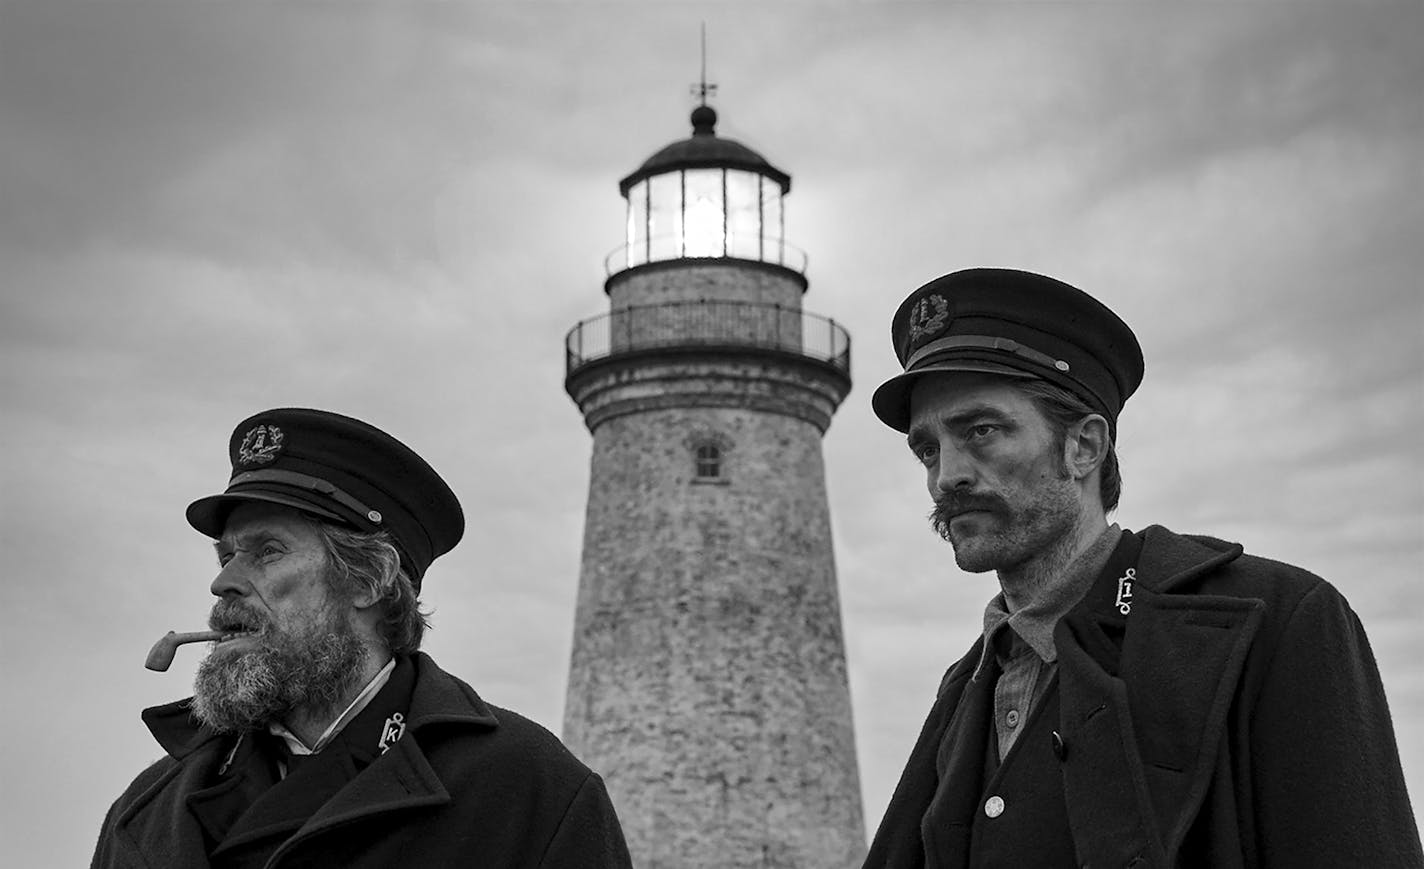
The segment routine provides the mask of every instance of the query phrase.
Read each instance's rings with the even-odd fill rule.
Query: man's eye
[[[220,567],[224,567],[232,560],[233,556],[231,553],[224,553],[219,555],[218,559]]]
[[[262,546],[259,552],[259,557],[264,559],[275,555],[283,554],[281,548],[273,544],[269,544]]]
[[[920,444],[911,449],[916,458],[923,464],[928,464],[934,460],[938,451],[937,445],[933,444]]]
[[[989,436],[998,430],[998,426],[993,424],[982,424],[971,427],[968,433],[971,439],[981,439]]]

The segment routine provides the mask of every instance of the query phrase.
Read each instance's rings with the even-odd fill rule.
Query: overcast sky
[[[892,311],[919,283],[963,266],[996,265],[1036,269],[1084,287],[1118,311],[1140,335],[1148,373],[1121,419],[1122,525],[1215,534],[1330,578],[1360,612],[1380,662],[1416,804],[1424,796],[1424,260],[1424,5],[1405,4],[863,4],[90,3],[0,1],[0,536],[7,573],[0,591],[0,652],[7,725],[0,753],[0,864],[82,865],[107,805],[159,750],[137,717],[141,708],[187,695],[200,649],[188,646],[164,676],[142,669],[143,655],[162,632],[202,628],[215,566],[209,544],[182,520],[185,504],[226,484],[226,440],[236,422],[266,406],[318,406],[368,419],[426,455],[462,497],[470,522],[464,542],[429,572],[424,596],[437,612],[426,649],[490,700],[560,728],[591,441],[562,385],[564,332],[605,309],[603,256],[621,243],[625,210],[616,182],[664,144],[688,136],[700,21],[706,21],[719,134],[745,142],[792,176],[786,237],[809,254],[807,309],[842,321],[853,334],[855,388],[827,433],[825,449],[867,828],[875,828],[944,669],[971,644],[993,577],[963,575],[927,525],[924,483],[901,438],[871,416],[872,388],[897,370],[887,337]]]

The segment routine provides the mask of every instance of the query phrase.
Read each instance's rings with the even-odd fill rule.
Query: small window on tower
[[[733,467],[726,461],[734,445],[726,435],[717,431],[702,428],[691,431],[682,444],[690,461],[692,473],[688,482],[694,485],[728,486],[732,484],[730,477]]]
[[[719,479],[722,475],[722,454],[720,448],[713,444],[702,444],[695,449],[696,478],[701,479]]]

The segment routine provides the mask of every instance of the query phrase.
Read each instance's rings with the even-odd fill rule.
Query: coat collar
[[[341,789],[312,815],[296,834],[286,841],[277,853],[282,853],[306,839],[338,826],[386,813],[418,807],[449,804],[453,798],[421,747],[420,736],[425,727],[435,724],[492,730],[498,727],[498,720],[491,709],[469,686],[438,668],[428,656],[418,652],[413,659],[416,674],[405,736],[393,743],[387,751],[360,774],[359,781]]]
[[[1139,583],[1159,593],[1176,592],[1215,569],[1240,557],[1244,550],[1240,544],[1231,543],[1207,536],[1179,535],[1161,526],[1152,525],[1142,531],[1143,550],[1139,560]]]
[[[141,718],[161,747],[173,758],[181,761],[209,742],[222,739],[222,735],[200,723],[192,713],[193,697],[144,709],[141,714]]]
[[[279,851],[335,826],[397,810],[449,803],[452,796],[427,757],[419,739],[423,729],[434,724],[492,731],[500,725],[493,711],[469,686],[441,670],[429,657],[419,652],[410,661],[416,671],[404,736],[360,774],[359,786],[343,787],[321,805]],[[155,738],[178,763],[130,805],[116,823],[116,840],[132,846],[143,854],[171,854],[176,847],[187,852],[202,839],[186,806],[186,796],[209,786],[235,740],[199,724],[191,714],[191,698],[144,711],[143,717]]]
[[[1115,614],[1103,612],[1100,586],[1060,623],[1055,636],[1060,656],[1060,729],[1066,751],[1063,761],[1064,787],[1071,825],[1079,834],[1079,858],[1093,865],[1121,865],[1142,857],[1148,866],[1170,865],[1204,796],[1222,741],[1228,710],[1265,606],[1261,600],[1188,593],[1195,580],[1240,556],[1242,547],[1207,538],[1188,538],[1154,525],[1143,532],[1129,614],[1119,624],[1120,636],[1112,636]],[[1118,584],[1118,578],[1105,575],[1098,582]]]
[[[995,637],[1005,626],[1025,642],[1042,661],[1053,664],[1058,658],[1052,635],[1056,625],[1082,598],[1114,555],[1123,533],[1119,525],[1113,524],[1107,528],[1063,570],[1057,582],[1022,608],[1012,613],[1008,611],[1006,597],[1002,591],[991,599],[985,610],[983,625],[984,644],[975,678],[985,669],[988,659],[997,653],[994,647]]]

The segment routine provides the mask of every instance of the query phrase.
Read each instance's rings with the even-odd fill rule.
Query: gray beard
[[[285,720],[296,710],[324,711],[333,708],[355,685],[362,672],[367,652],[351,625],[334,611],[326,611],[291,632],[274,630],[269,624],[257,638],[259,647],[240,654],[211,654],[198,665],[191,711],[198,721],[219,732],[235,732],[261,728]]]

